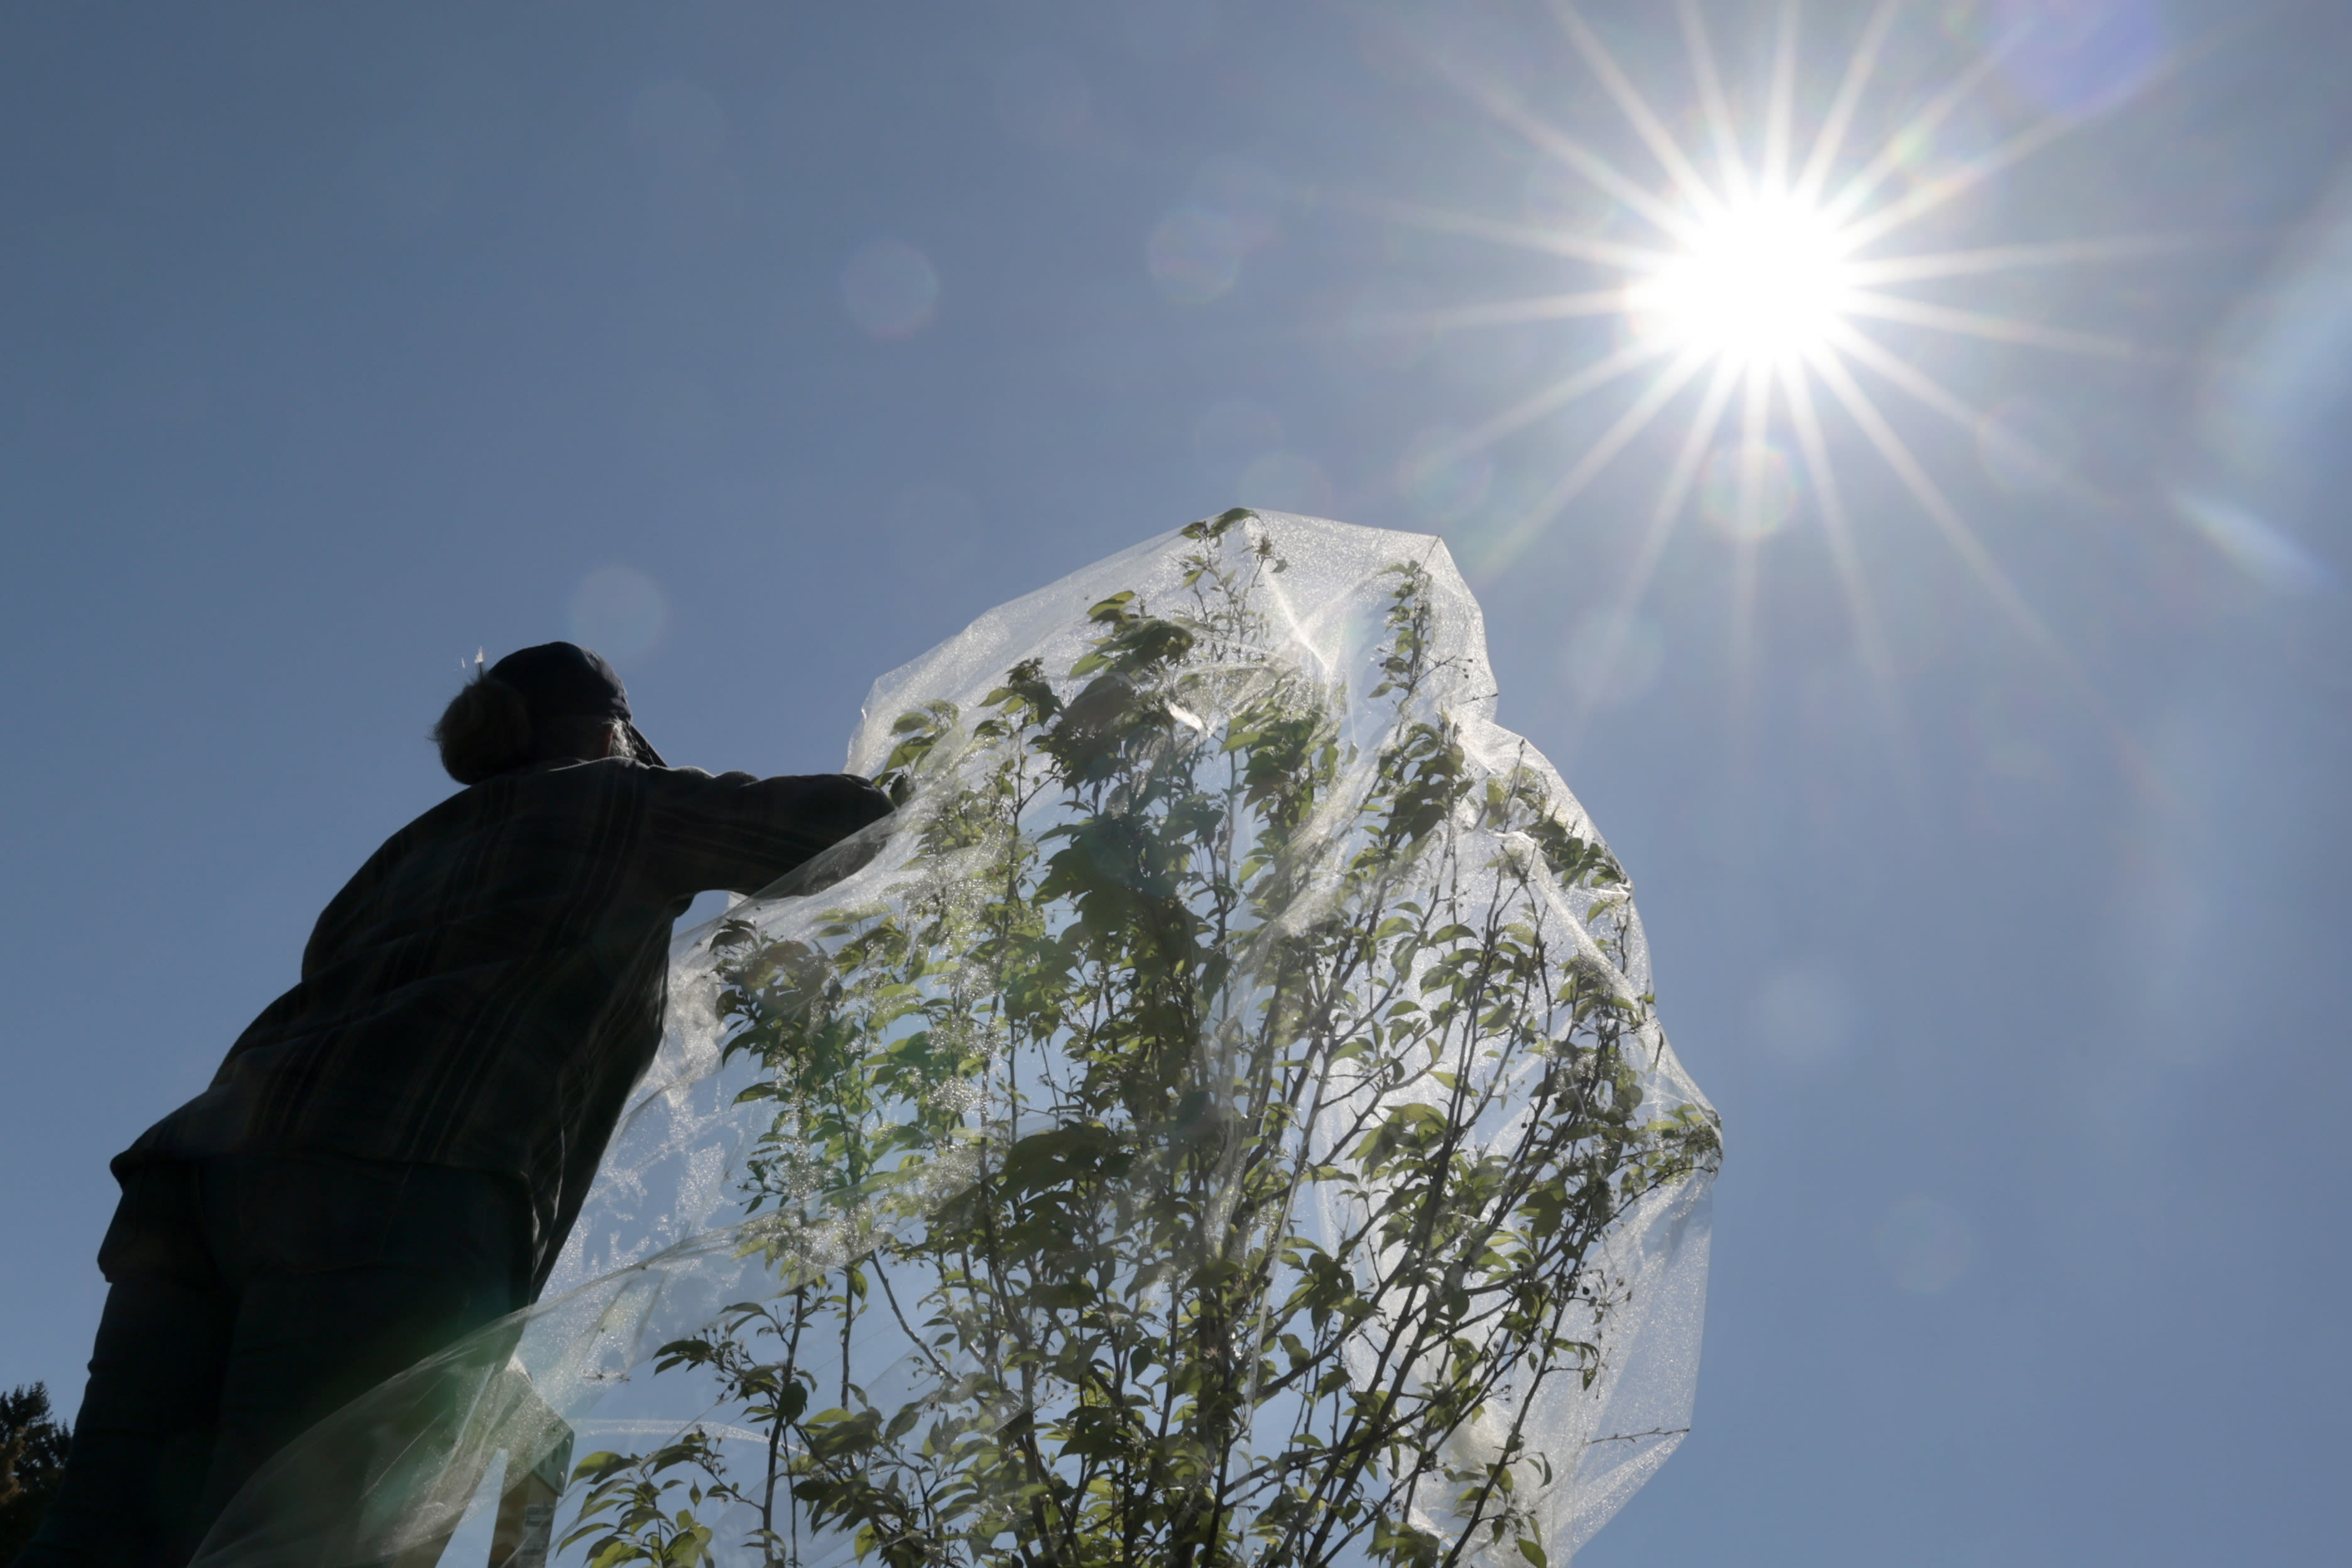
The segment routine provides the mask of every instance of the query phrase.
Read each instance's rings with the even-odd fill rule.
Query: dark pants
[[[310,1155],[249,1155],[133,1166],[123,1171],[124,1194],[98,1259],[110,1285],[60,1491],[18,1568],[173,1568],[183,1564],[238,1487],[274,1452],[354,1396],[464,1334],[527,1303],[530,1219],[520,1181],[484,1173]]]

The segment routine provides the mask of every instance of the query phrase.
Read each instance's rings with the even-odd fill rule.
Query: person
[[[238,1487],[277,1450],[337,1407],[428,1353],[533,1301],[547,1280],[633,1085],[659,1046],[672,922],[706,889],[753,893],[890,811],[883,792],[851,774],[761,778],[667,766],[635,727],[624,686],[600,657],[566,642],[511,653],[459,690],[433,732],[447,772],[466,787],[393,835],[325,908],[305,950],[299,984],[264,1009],[231,1048],[209,1088],[152,1128],[113,1163],[122,1196],[99,1255],[109,1287],[65,1477],[22,1568],[160,1568],[186,1563]]]

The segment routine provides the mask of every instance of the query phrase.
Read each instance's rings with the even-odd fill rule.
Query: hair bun
[[[446,772],[459,784],[471,785],[531,761],[534,737],[530,711],[522,693],[501,679],[484,675],[469,682],[453,698],[431,732]]]

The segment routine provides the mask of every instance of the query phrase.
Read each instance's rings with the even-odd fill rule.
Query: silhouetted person
[[[534,1300],[574,1219],[630,1088],[659,1045],[671,924],[702,889],[757,890],[890,809],[876,786],[846,774],[760,778],[668,768],[634,727],[622,683],[594,653],[559,642],[515,652],[458,692],[434,731],[446,771],[467,787],[392,836],[322,912],[305,952],[299,983],[264,1010],[233,1047],[208,1089],[162,1121],[112,1163],[123,1194],[99,1256],[110,1285],[63,1484],[24,1567],[155,1568],[184,1563],[236,1489],[279,1447],[355,1395],[436,1349]]]

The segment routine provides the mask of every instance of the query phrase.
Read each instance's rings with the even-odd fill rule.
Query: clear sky
[[[2326,1561],[2340,1547],[2347,1431],[2346,850],[2352,384],[2352,10],[2242,0],[1957,0],[1811,5],[1779,49],[1775,4],[1705,0],[1706,63],[1664,1],[1369,4],[110,5],[20,0],[0,10],[0,632],[10,764],[0,775],[0,1384],[46,1378],[70,1411],[103,1289],[91,1258],[113,1201],[106,1160],[204,1082],[246,1019],[289,983],[315,912],[383,836],[448,792],[423,735],[472,653],[573,635],[611,653],[671,761],[777,773],[835,768],[867,683],[996,604],[1138,540],[1239,501],[1444,533],[1485,600],[1505,719],[1558,761],[1638,882],[1667,1028],[1726,1119],[1710,1318],[1694,1436],[1581,1563],[1994,1564]],[[1859,46],[1876,55],[1820,177],[1843,239],[1801,177]],[[1725,246],[1764,246],[1800,278],[1707,279]],[[1721,319],[1761,288],[1799,326],[1760,343]],[[1785,59],[1790,153],[1771,159],[1775,58]]]

